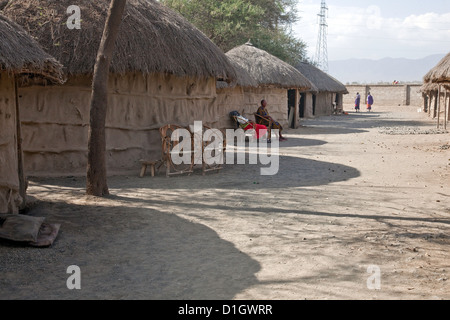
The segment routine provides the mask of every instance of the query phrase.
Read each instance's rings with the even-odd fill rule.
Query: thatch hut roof
[[[122,21],[111,65],[111,72],[119,74],[130,72],[140,72],[144,74],[159,73],[166,73],[182,76],[214,77],[226,80],[234,80],[236,75],[225,54],[201,32],[180,15],[154,0],[128,0]],[[75,4],[79,6],[81,11],[81,29],[69,29],[66,23],[69,16],[66,11],[69,6],[74,4],[73,0],[13,0],[4,9],[4,14],[24,27],[29,33],[35,37],[44,49],[63,64],[67,73],[73,75],[93,73],[95,62],[103,31],[109,6],[109,1],[77,0]]]
[[[438,90],[438,84],[434,83],[430,82],[432,81],[426,81],[428,82],[424,82],[422,86],[420,87],[419,92],[425,93],[428,94],[432,92],[437,92]]]
[[[309,80],[295,68],[287,63],[263,50],[256,48],[250,42],[228,51],[226,54],[228,58],[245,70],[257,83],[259,87],[270,87],[309,89],[313,88],[313,86]]]
[[[249,74],[250,73],[235,61],[231,59],[229,59],[230,62],[236,72],[236,80],[232,83],[228,83],[224,81],[218,81],[217,84],[217,88],[226,88],[233,87],[237,86],[245,88],[252,87],[258,87],[258,82]]]
[[[424,76],[424,82],[443,83],[450,83],[450,53],[449,53],[433,68]]]
[[[314,66],[308,63],[304,62],[300,62],[296,67],[297,71],[298,70],[314,85],[318,92],[327,92],[347,94],[348,92],[346,86],[331,76]]]
[[[36,74],[41,75],[55,82],[61,82],[63,78],[62,73],[62,65],[52,57],[43,51],[37,42],[33,39],[18,25],[0,14],[0,71],[5,71],[12,74]]]

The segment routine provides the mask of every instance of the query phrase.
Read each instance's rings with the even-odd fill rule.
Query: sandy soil
[[[36,198],[27,214],[46,217],[46,221],[63,224],[53,247],[40,249],[0,240],[0,299],[302,299],[449,299],[450,243],[450,133],[436,133],[434,122],[416,108],[375,106],[373,113],[354,114],[348,107],[349,115],[325,117],[304,121],[299,129],[287,131],[289,141],[281,143],[280,171],[276,176],[260,176],[258,165],[226,165],[223,171],[202,176],[198,169],[194,175],[166,178],[162,173],[155,177],[138,178],[139,168],[132,175],[109,178],[110,197],[102,199],[84,196],[84,177],[69,177],[54,179],[30,178],[29,196]],[[81,268],[81,290],[69,290],[66,285],[67,267],[75,264]],[[368,286],[368,266],[377,266],[380,271],[380,290]]]

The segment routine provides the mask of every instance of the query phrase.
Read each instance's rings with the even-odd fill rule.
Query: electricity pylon
[[[320,13],[318,15],[320,19],[319,26],[319,31],[317,43],[316,48],[315,61],[318,67],[324,72],[328,72],[328,63],[327,40],[327,27],[328,27],[326,19],[327,19],[327,14],[328,8],[324,0],[322,0]]]

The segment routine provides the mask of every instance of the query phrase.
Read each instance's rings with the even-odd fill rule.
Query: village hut
[[[276,57],[263,50],[257,48],[249,42],[225,53],[235,67],[237,75],[241,77],[235,86],[218,86],[217,93],[218,104],[223,106],[226,111],[231,111],[236,110],[248,118],[253,119],[253,115],[257,110],[260,104],[261,100],[265,99],[268,104],[268,110],[273,118],[277,119],[282,125],[288,125],[289,113],[289,99],[288,91],[293,89],[296,93],[294,98],[298,100],[298,92],[310,89],[314,87],[308,79],[292,66]],[[294,101],[293,105],[297,105]]]
[[[316,116],[328,116],[334,113],[342,112],[343,108],[343,95],[348,93],[346,86],[326,73],[314,66],[306,62],[301,62],[295,67],[314,85],[315,89],[305,92],[301,92],[299,118],[308,118]]]
[[[438,100],[437,100],[439,85],[430,81],[425,81],[424,79],[424,82],[420,88],[418,92],[422,93],[423,101],[423,112],[427,112],[429,116],[435,117],[436,116]]]
[[[107,154],[107,175],[123,173],[138,169],[140,159],[161,159],[161,141],[158,129],[167,124],[188,125],[199,119],[208,124],[214,122],[221,108],[216,103],[216,80],[232,81],[237,76],[226,55],[202,33],[181,16],[154,0],[128,0],[121,25],[110,70],[108,105],[106,124]],[[63,64],[69,80],[63,85],[54,87],[31,86],[20,90],[23,119],[24,149],[27,165],[26,170],[33,176],[85,175],[87,160],[87,145],[91,88],[94,66],[109,6],[109,1],[80,0],[75,3],[80,9],[80,28],[69,28],[66,22],[72,16],[66,12],[74,2],[70,0],[17,0],[8,2],[3,13],[24,27],[41,45],[48,52]]]
[[[24,200],[26,187],[23,172],[23,163],[20,143],[21,137],[17,87],[25,78],[43,77],[52,81],[62,81],[62,66],[53,58],[46,53],[42,49],[23,29],[0,14],[0,141],[0,214],[9,213],[17,213]]]
[[[434,67],[424,76],[423,81],[424,82],[421,88],[424,98],[424,107],[433,118],[437,118],[437,126],[440,127],[440,120],[443,119],[444,127],[447,128],[447,123],[450,119],[450,105],[449,100],[450,96],[448,92],[450,88],[450,52]],[[442,113],[444,117],[440,117]],[[434,100],[434,104],[432,105],[433,100]]]

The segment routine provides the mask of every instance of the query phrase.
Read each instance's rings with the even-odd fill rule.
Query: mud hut
[[[298,92],[311,89],[313,86],[308,79],[292,66],[276,57],[263,50],[257,48],[249,42],[227,52],[226,55],[235,66],[237,66],[236,71],[242,78],[235,87],[218,88],[217,92],[219,104],[224,105],[227,109],[240,111],[249,118],[253,119],[253,115],[257,110],[263,98],[268,102],[268,109],[272,117],[276,119],[283,125],[288,125],[289,113],[289,99],[288,91],[293,89],[295,93],[294,98],[298,101]],[[293,101],[292,105],[298,104]]]
[[[201,32],[180,15],[154,0],[128,0],[123,18],[111,66],[109,85],[109,106],[106,123],[107,153],[107,167],[109,175],[139,170],[139,159],[161,158],[161,146],[158,128],[169,123],[187,125],[201,119],[206,123],[212,122],[221,108],[216,103],[216,79],[230,81],[235,78],[235,72],[224,53]],[[69,0],[18,0],[10,2],[4,9],[4,14],[19,23],[35,37],[42,47],[64,65],[69,80],[63,85],[52,88],[33,86],[20,89],[23,120],[24,150],[28,165],[26,169],[31,175],[42,176],[84,175],[87,161],[87,142],[92,74],[108,8],[109,1],[98,1],[80,0],[75,3],[80,9],[80,29],[68,28],[68,7],[74,3]]]
[[[315,86],[315,90],[311,90],[307,92],[302,92],[300,98],[299,109],[299,114],[300,118],[307,118],[315,116],[331,115],[335,112],[339,112],[343,110],[343,95],[348,93],[347,88],[340,82],[331,76],[312,65],[305,62],[301,62],[295,67]]]
[[[25,196],[25,181],[23,171],[23,164],[20,139],[21,135],[17,88],[19,83],[38,77],[43,77],[52,81],[62,81],[62,66],[53,58],[44,52],[40,46],[19,26],[0,14],[0,132],[0,213],[17,213]]]
[[[450,52],[433,68],[425,75],[423,79],[424,83],[421,89],[424,97],[424,109],[426,109],[433,118],[437,118],[437,127],[439,128],[441,124],[441,120],[442,118],[444,128],[447,128],[447,124],[450,119],[450,104],[449,100],[450,96],[449,92],[450,84]],[[431,104],[434,98],[434,105]]]

